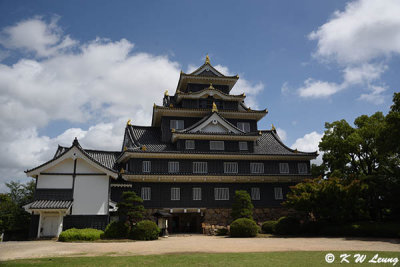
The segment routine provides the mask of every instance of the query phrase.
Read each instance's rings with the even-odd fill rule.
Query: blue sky
[[[288,146],[302,150],[316,150],[326,122],[342,119],[352,122],[357,116],[382,111],[386,113],[391,105],[391,97],[399,86],[400,20],[400,2],[394,0],[316,1],[62,1],[0,1],[0,190],[4,190],[3,182],[17,179],[25,181],[23,171],[49,159],[57,148],[57,144],[70,145],[76,135],[85,147],[111,150],[120,148],[125,121],[131,118],[135,124],[149,125],[151,120],[151,108],[154,102],[160,104],[165,90],[175,91],[179,70],[188,71],[202,64],[208,52],[211,63],[225,73],[239,74],[241,78],[235,90],[248,96],[248,104],[255,109],[268,108],[269,113],[259,124],[260,129],[270,129],[273,122]]]

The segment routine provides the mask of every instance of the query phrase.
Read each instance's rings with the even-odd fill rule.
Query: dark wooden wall
[[[256,176],[261,174],[254,174],[250,173],[250,163],[255,162],[264,162],[264,174],[280,174],[279,169],[279,162],[285,162],[289,163],[289,174],[298,174],[298,163],[306,163],[308,166],[308,171],[310,171],[309,161],[250,161],[246,160],[241,161],[235,160],[191,160],[147,159],[129,159],[128,173],[143,174],[142,169],[142,161],[151,161],[151,170],[150,174],[168,174],[168,161],[179,161],[179,173],[170,175],[189,174],[193,174],[193,163],[198,161],[203,162],[207,162],[208,168],[208,174],[229,175],[236,175],[234,174],[224,174],[224,162],[238,162],[238,175],[248,174]]]
[[[125,188],[111,187],[111,199],[114,201],[119,202],[123,191],[134,191],[141,197],[141,187],[151,187],[151,200],[145,201],[143,203],[146,208],[227,208],[231,208],[233,202],[233,198],[236,190],[246,190],[250,193],[251,187],[260,187],[260,200],[252,200],[254,206],[259,208],[264,207],[275,207],[280,206],[281,202],[285,200],[285,196],[289,191],[289,186],[294,185],[293,183],[148,183],[142,182],[144,183],[134,183],[132,188]],[[214,188],[225,188],[228,187],[230,196],[228,200],[215,200],[214,193]],[[202,200],[192,200],[192,187],[198,187],[202,188]],[[181,200],[177,201],[171,200],[171,187],[179,187]],[[274,187],[282,187],[282,190],[284,198],[283,200],[275,200]]]
[[[37,200],[72,200],[73,198],[73,189],[36,189],[34,199]]]

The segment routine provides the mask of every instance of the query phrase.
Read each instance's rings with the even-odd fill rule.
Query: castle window
[[[201,194],[202,192],[200,187],[194,187],[193,190],[193,200],[200,200],[202,199]]]
[[[143,161],[142,164],[142,172],[147,173],[149,173],[151,170],[151,161]]]
[[[238,122],[237,124],[237,128],[238,128],[243,131],[246,132],[250,132],[250,123],[248,122]]]
[[[251,189],[251,199],[254,200],[260,200],[260,188],[258,187],[254,187],[252,188]]]
[[[229,188],[214,188],[215,200],[229,200]]]
[[[207,162],[193,162],[193,173],[207,173],[208,169],[207,166]]]
[[[224,173],[238,173],[238,163],[236,162],[224,162]]]
[[[144,201],[147,200],[151,200],[151,188],[149,187],[142,187],[141,190],[141,197]]]
[[[301,174],[306,174],[308,173],[307,168],[307,164],[305,163],[298,163],[298,173]]]
[[[239,142],[239,150],[243,151],[244,150],[248,150],[248,143],[246,142]]]
[[[224,150],[224,141],[210,141],[210,150]]]
[[[171,200],[180,200],[180,188],[171,188]]]
[[[168,172],[171,173],[178,173],[179,171],[179,162],[168,162]]]
[[[250,169],[251,173],[264,173],[264,163],[250,163]]]
[[[195,141],[193,140],[185,140],[185,148],[189,150],[190,149],[195,149]]]
[[[274,188],[275,200],[279,200],[283,199],[283,197],[282,188],[280,187],[276,187]]]
[[[289,172],[289,164],[287,163],[279,163],[279,170],[281,174],[288,174]]]
[[[175,129],[177,130],[184,129],[184,120],[170,120],[170,129]]]

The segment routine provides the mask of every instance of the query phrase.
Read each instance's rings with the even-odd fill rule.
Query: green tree
[[[143,201],[140,197],[135,194],[137,193],[130,191],[126,191],[128,192],[123,192],[121,201],[117,204],[120,221],[128,221],[129,224],[131,229],[132,229],[134,225],[138,222],[143,219],[145,210],[143,205]]]
[[[287,199],[283,204],[284,206],[295,209],[305,219],[311,221],[342,222],[358,220],[365,218],[364,201],[362,197],[363,195],[363,187],[359,180],[348,181],[337,178],[333,178],[325,179],[317,178],[315,179],[309,179],[292,187],[290,192],[287,195]]]
[[[235,191],[235,194],[233,202],[231,216],[233,220],[235,220],[241,218],[246,218],[253,219],[253,209],[254,207],[251,201],[251,198],[248,192],[244,190],[239,190]]]

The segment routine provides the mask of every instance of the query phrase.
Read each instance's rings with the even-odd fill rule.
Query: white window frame
[[[142,172],[145,173],[150,173],[151,171],[151,161],[143,161],[142,164]]]
[[[252,187],[251,190],[251,199],[254,200],[260,200],[260,188],[258,187]]]
[[[264,173],[264,163],[256,162],[251,162],[250,165],[250,172],[256,174],[260,174]]]
[[[240,141],[239,144],[239,150],[242,151],[247,151],[248,149],[248,142],[244,141]]]
[[[214,196],[215,200],[229,200],[229,188],[214,188]]]
[[[180,199],[180,188],[176,187],[172,187],[171,190],[171,200],[175,201],[179,201]]]
[[[175,161],[169,161],[168,164],[168,173],[179,173],[180,165],[179,167],[179,162]]]
[[[210,150],[216,150],[223,151],[224,149],[224,141],[210,141]]]
[[[184,120],[179,120],[173,119],[175,120],[170,120],[170,129],[172,129],[179,130],[184,129]]]
[[[289,172],[289,163],[279,163],[279,173],[284,174],[289,174],[290,170]]]
[[[238,172],[238,163],[236,162],[224,162],[224,173],[231,174],[239,173]]]
[[[274,187],[274,192],[275,200],[282,200],[283,198],[283,196],[282,187]]]
[[[198,200],[202,200],[202,188],[200,187],[193,187],[192,190],[192,199],[197,201]]]
[[[185,140],[185,149],[190,150],[194,150],[195,148],[195,140]]]
[[[298,173],[301,174],[308,174],[308,167],[306,163],[298,163]]]
[[[146,201],[151,200],[151,187],[142,187],[141,190],[141,197],[143,201]]]
[[[245,132],[250,132],[250,123],[248,122],[237,122],[237,128]]]
[[[207,162],[193,162],[193,173],[207,173],[208,171],[208,166]]]

